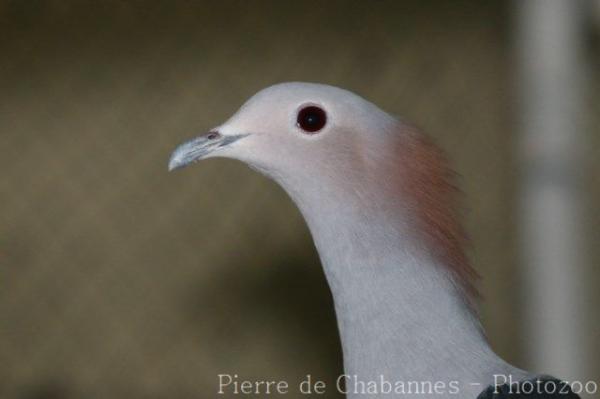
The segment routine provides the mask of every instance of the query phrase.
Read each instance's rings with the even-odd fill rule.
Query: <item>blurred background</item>
[[[329,83],[357,92],[389,112],[403,116],[428,132],[447,152],[460,177],[466,204],[465,222],[472,238],[471,260],[482,277],[482,318],[495,351],[516,365],[573,379],[600,379],[600,235],[600,4],[593,1],[418,1],[4,1],[0,5],[0,397],[38,399],[89,398],[183,398],[215,395],[219,373],[238,374],[245,378],[299,380],[308,373],[331,384],[341,371],[341,354],[330,295],[312,242],[299,212],[279,187],[238,162],[216,159],[169,175],[166,166],[171,151],[183,140],[221,123],[257,90],[277,82],[295,80]]]

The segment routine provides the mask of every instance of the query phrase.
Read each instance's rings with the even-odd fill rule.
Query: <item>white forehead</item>
[[[295,116],[299,109],[307,105],[316,105],[323,108],[327,113],[328,121],[340,125],[363,125],[369,122],[387,122],[391,117],[371,103],[351,92],[337,87],[322,84],[297,82],[275,84],[260,91],[250,98],[230,120],[221,127],[226,130],[255,129],[267,129],[271,127],[280,127],[293,124]]]
[[[357,103],[365,101],[353,93],[343,89],[327,85],[314,83],[296,82],[288,82],[274,85],[261,90],[250,99],[247,104],[253,103],[286,102],[293,102],[311,99],[326,102],[353,102]]]

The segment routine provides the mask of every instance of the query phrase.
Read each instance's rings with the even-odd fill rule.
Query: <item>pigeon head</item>
[[[180,145],[173,153],[169,165],[170,170],[180,168],[202,159],[213,157],[225,157],[240,160],[278,182],[296,202],[310,225],[319,225],[321,231],[330,229],[326,216],[336,213],[339,221],[357,220],[359,225],[363,222],[392,225],[403,236],[415,235],[417,244],[446,264],[467,292],[475,293],[472,283],[475,277],[463,251],[464,234],[455,211],[456,190],[452,182],[452,174],[441,151],[418,130],[383,111],[358,95],[336,87],[309,83],[283,83],[264,89],[252,97],[229,120],[205,134]]]
[[[295,180],[304,177],[314,180],[316,175],[347,174],[349,170],[359,168],[364,162],[365,155],[374,151],[386,141],[375,137],[389,131],[395,120],[372,104],[349,91],[326,85],[307,83],[283,83],[262,90],[251,98],[227,121],[206,134],[184,143],[173,153],[169,165],[171,170],[183,167],[202,159],[213,157],[226,157],[240,160],[273,178]]]

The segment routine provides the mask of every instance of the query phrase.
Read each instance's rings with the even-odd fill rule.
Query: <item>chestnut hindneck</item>
[[[334,300],[344,355],[345,372],[364,380],[377,380],[381,376],[393,380],[444,381],[460,381],[462,391],[474,397],[493,380],[493,373],[513,373],[516,379],[524,375],[498,358],[489,347],[472,306],[474,273],[468,264],[462,248],[464,237],[453,210],[455,189],[447,180],[450,176],[437,149],[413,131],[403,131],[392,138],[403,148],[389,153],[391,146],[382,147],[374,161],[367,159],[360,165],[366,169],[345,176],[328,173],[309,180],[278,179],[297,204],[306,219],[319,253]]]

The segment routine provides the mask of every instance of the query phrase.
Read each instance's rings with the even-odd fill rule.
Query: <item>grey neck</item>
[[[436,398],[453,397],[474,398],[494,380],[494,374],[512,374],[514,379],[524,378],[525,374],[498,358],[490,348],[481,329],[478,319],[454,285],[448,271],[412,242],[406,225],[395,215],[380,214],[372,209],[368,211],[350,207],[340,207],[334,198],[324,199],[322,195],[316,195],[313,202],[305,191],[300,197],[290,192],[306,218],[321,259],[334,300],[343,349],[348,398],[366,398],[391,397],[386,393],[367,393],[357,381],[388,381],[393,385],[404,384],[404,397],[430,397],[426,391],[437,384],[445,385],[441,393],[435,392],[430,395]],[[415,385],[408,387],[410,381],[421,384],[415,393]],[[460,395],[456,395],[455,389],[460,389]]]

